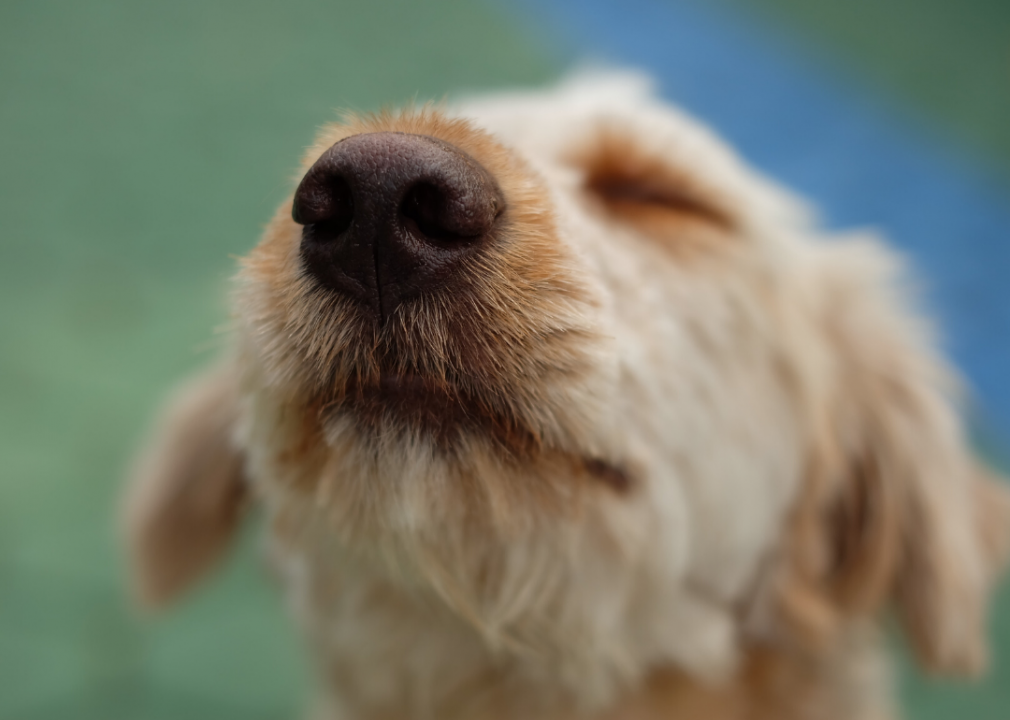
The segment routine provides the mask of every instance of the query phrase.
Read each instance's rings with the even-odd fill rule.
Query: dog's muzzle
[[[445,285],[467,259],[487,243],[504,208],[504,199],[492,176],[478,162],[458,148],[430,136],[392,132],[353,135],[331,146],[306,173],[295,193],[292,214],[295,221],[304,226],[300,251],[305,271],[325,287],[352,298],[384,322],[400,304]]]

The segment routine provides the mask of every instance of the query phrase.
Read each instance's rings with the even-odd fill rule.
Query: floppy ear
[[[224,364],[207,371],[181,388],[167,405],[146,450],[141,455],[130,480],[122,510],[134,587],[143,604],[159,607],[174,599],[214,564],[228,547],[246,504],[247,492],[243,477],[243,458],[231,439],[238,412],[238,391],[233,367]]]
[[[818,289],[821,302],[816,320],[826,338],[825,370],[815,394],[820,432],[790,540],[791,568],[783,599],[794,620],[820,631],[843,624],[846,619],[875,613],[891,603],[921,663],[931,671],[974,674],[986,663],[985,618],[988,594],[1006,555],[1010,538],[1010,498],[1004,485],[972,457],[955,402],[956,385],[933,347],[924,323],[902,302],[895,260],[876,243],[852,241],[828,248]]]

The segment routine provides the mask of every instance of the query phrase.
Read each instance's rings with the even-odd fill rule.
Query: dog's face
[[[290,205],[281,209],[262,244],[249,259],[239,307],[265,341],[258,350],[269,382],[286,383],[316,404],[325,423],[347,419],[360,429],[363,442],[394,438],[431,445],[440,452],[452,452],[471,438],[491,442],[507,453],[522,455],[545,443],[570,442],[592,422],[592,384],[602,341],[597,313],[598,291],[570,247],[561,242],[547,188],[521,157],[464,120],[451,120],[432,110],[359,120],[326,129],[308,154],[307,171]]]
[[[298,189],[273,220],[262,243],[244,263],[236,304],[257,376],[252,384],[284,389],[286,396],[300,398],[325,432],[341,427],[365,444],[407,444],[462,461],[475,444],[506,459],[528,463],[549,450],[567,453],[616,486],[632,483],[615,437],[622,422],[617,406],[629,403],[626,375],[652,373],[669,360],[662,374],[697,375],[703,337],[686,339],[694,345],[681,357],[664,342],[690,328],[671,328],[679,320],[704,323],[705,304],[742,302],[723,273],[735,273],[766,251],[743,230],[747,209],[733,206],[733,196],[673,155],[697,139],[676,137],[684,128],[661,117],[628,124],[630,116],[557,112],[564,104],[548,101],[530,108],[485,109],[483,124],[468,111],[448,113],[428,109],[360,118],[325,128],[307,154]],[[759,288],[751,287],[756,315],[770,309]],[[680,287],[664,288],[678,273],[690,280]],[[757,266],[747,284],[766,283]],[[654,357],[633,368],[640,350]],[[654,352],[643,348],[658,327]],[[706,300],[694,294],[714,291],[722,297]]]
[[[239,443],[251,481],[273,509],[276,530],[323,577],[331,566],[368,564],[394,585],[429,589],[494,646],[535,648],[579,687],[636,677],[668,661],[701,673],[726,672],[741,649],[760,643],[825,643],[835,629],[861,622],[890,601],[898,606],[923,659],[940,668],[978,667],[982,659],[981,623],[986,591],[1005,539],[1005,502],[971,461],[949,393],[947,374],[914,313],[901,299],[892,256],[871,239],[821,239],[797,202],[751,173],[704,130],[620,80],[575,84],[550,93],[499,97],[444,111],[429,108],[357,118],[324,129],[306,155],[296,191],[271,222],[260,245],[244,261],[236,292]]]

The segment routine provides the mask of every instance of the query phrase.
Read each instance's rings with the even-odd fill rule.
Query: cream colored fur
[[[816,228],[803,204],[749,169],[703,127],[656,100],[640,77],[614,75],[575,79],[551,91],[497,95],[454,106],[355,119],[324,129],[303,168],[341,137],[380,129],[429,134],[463,149],[497,178],[511,213],[505,243],[470,272],[467,298],[420,300],[364,344],[339,301],[313,292],[298,263],[299,230],[284,205],[237,277],[235,351],[208,386],[231,403],[235,423],[215,435],[222,454],[241,452],[247,486],[269,518],[271,555],[318,667],[321,718],[377,718],[879,718],[892,714],[885,662],[874,628],[884,609],[895,606],[921,659],[936,670],[975,671],[983,666],[985,601],[1006,545],[1006,494],[975,466],[958,416],[956,383],[936,351],[927,325],[908,300],[900,262],[871,232],[830,238]],[[377,374],[374,348],[385,342],[405,355],[402,364],[459,383],[516,425],[504,440],[470,427],[447,450],[422,431],[363,426],[338,406],[349,379]],[[204,568],[218,546],[204,553],[174,544],[161,530],[193,487],[214,481],[210,461],[167,471],[200,411],[185,400],[153,443],[161,464],[141,472],[127,513],[143,592],[154,601],[168,598]],[[223,508],[209,526],[231,528],[229,508]]]

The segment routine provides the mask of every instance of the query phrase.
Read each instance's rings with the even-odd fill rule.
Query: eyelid
[[[729,218],[711,205],[695,197],[670,183],[657,183],[653,178],[640,178],[616,176],[588,177],[584,187],[607,204],[627,206],[645,206],[660,209],[665,209],[680,215],[690,215],[723,227],[731,225]]]
[[[584,192],[599,203],[600,207],[622,221],[631,223],[647,218],[650,226],[656,227],[665,217],[672,220],[697,222],[721,229],[734,229],[734,214],[720,204],[716,195],[701,186],[689,167],[678,167],[676,158],[669,158],[670,150],[645,141],[626,126],[605,123],[596,127],[573,143],[565,164],[581,173]]]

